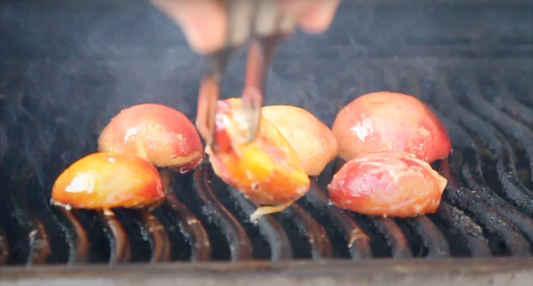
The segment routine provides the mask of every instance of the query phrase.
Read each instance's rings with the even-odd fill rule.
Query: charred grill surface
[[[64,207],[56,207],[51,209],[54,215],[58,219],[58,223],[62,229],[65,235],[65,239],[69,249],[67,264],[87,263],[89,260],[89,255],[90,247],[88,238],[85,230],[77,218],[72,212],[72,211]]]
[[[154,263],[161,262],[165,262],[169,260],[171,252],[170,243],[169,239],[164,227],[161,223],[152,213],[147,210],[140,210],[132,212],[132,217],[134,217],[136,223],[139,225],[144,239],[149,241],[151,247],[152,255],[149,261]]]
[[[228,242],[232,261],[242,260],[250,259],[252,252],[250,241],[245,231],[238,221],[216,198],[208,183],[208,174],[207,167],[205,164],[198,167],[194,175],[194,184],[197,196],[199,197],[203,205],[202,212],[209,220],[219,227]]]
[[[434,165],[449,182],[437,213],[408,219],[370,217],[338,209],[330,204],[326,187],[340,162],[332,163],[319,178],[313,178],[309,193],[282,213],[264,216],[253,224],[247,219],[257,206],[236,190],[222,183],[213,173],[207,161],[190,174],[163,173],[168,196],[160,208],[152,211],[116,210],[114,214],[50,206],[50,194],[55,178],[69,165],[86,154],[96,151],[96,138],[109,119],[121,109],[142,102],[156,102],[175,107],[194,119],[200,59],[188,49],[171,24],[158,19],[147,3],[94,1],[108,10],[104,16],[92,1],[80,1],[83,9],[63,1],[54,4],[2,4],[2,33],[9,41],[1,41],[0,139],[0,264],[17,265],[189,261],[194,262],[217,260],[231,263],[250,260],[349,259],[360,261],[386,257],[410,264],[414,257],[442,261],[448,258],[530,257],[533,249],[533,60],[533,40],[525,23],[533,22],[529,3],[440,5],[401,6],[345,4],[330,32],[314,37],[297,34],[281,48],[269,76],[267,104],[294,104],[309,110],[330,126],[340,108],[359,95],[378,90],[402,92],[416,96],[430,106],[446,126],[453,144],[453,151],[449,158]],[[242,80],[243,55],[228,67],[230,83],[222,93],[234,94]],[[439,24],[450,20],[441,15],[451,16],[455,32],[472,29],[472,34],[446,34]],[[54,20],[37,20],[27,9],[32,5]],[[349,20],[359,18],[372,32],[356,31]],[[413,19],[428,19],[431,23],[410,34],[408,27],[419,27]],[[116,16],[126,8],[141,16],[151,10],[149,17]],[[75,23],[84,36],[71,34],[64,23]],[[378,19],[387,19],[404,25],[385,25]],[[43,26],[52,26],[54,33],[36,30]],[[102,21],[95,24],[91,17],[103,16]],[[492,17],[476,17],[500,13],[497,21]],[[70,49],[58,52],[63,44]]]

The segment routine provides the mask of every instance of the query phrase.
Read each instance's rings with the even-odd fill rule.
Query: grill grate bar
[[[172,223],[178,226],[182,233],[189,242],[192,251],[191,258],[192,261],[205,261],[210,260],[212,251],[209,236],[199,220],[195,217],[170,189],[165,188],[167,191],[166,198],[161,207],[166,218]]]
[[[504,82],[496,81],[496,91],[494,95],[492,103],[494,106],[512,116],[527,126],[530,126],[530,129],[533,128],[533,110],[528,108],[527,106],[515,98],[514,96],[509,90],[503,83]]]
[[[461,174],[470,188],[467,190],[471,196],[477,199],[481,199],[499,213],[512,222],[519,228],[529,241],[532,241],[531,236],[533,233],[533,221],[525,215],[521,213],[511,206],[504,200],[491,190],[484,181],[479,155],[475,144],[471,138],[464,130],[442,115],[437,111],[433,109],[436,115],[441,119],[449,133],[452,142],[453,142],[455,151],[451,155],[459,154],[463,154],[463,162],[458,162],[453,166],[461,166],[457,174]],[[443,103],[449,107],[455,105],[454,108],[468,113],[451,98],[447,84],[446,85],[441,81],[437,83],[439,88],[439,96],[443,97],[449,101]],[[431,84],[431,82],[426,81],[425,84]]]
[[[115,264],[129,262],[131,257],[131,252],[129,239],[122,225],[118,219],[109,211],[98,210],[96,214],[100,222],[103,226],[109,240],[110,244],[110,253],[109,264]]]
[[[448,179],[448,185],[444,196],[461,209],[471,213],[475,221],[486,228],[489,231],[499,236],[505,243],[511,255],[518,256],[524,256],[529,255],[529,248],[526,240],[517,227],[508,219],[499,213],[499,205],[490,206],[491,200],[485,201],[473,190],[460,186],[452,175],[447,161],[442,161],[440,168],[441,173]],[[427,88],[436,88],[438,91],[438,96],[434,98],[437,106],[440,106],[453,122],[436,112],[452,136],[454,131],[461,129],[453,123],[462,123],[471,131],[475,133],[481,129],[492,127],[481,120],[458,104],[452,97],[448,86],[442,77],[433,85],[434,81],[424,81],[423,85]],[[510,158],[497,153],[497,164],[505,165],[501,157]],[[490,133],[485,132],[484,135],[489,135],[482,139],[493,139]],[[455,148],[450,157],[454,158],[457,151]],[[507,178],[514,176],[515,173],[507,173]],[[504,175],[499,170],[500,179]],[[514,168],[514,165],[508,166],[505,168]],[[470,124],[478,125],[477,129]],[[452,138],[452,142],[457,143]],[[514,180],[518,181],[515,176]]]
[[[173,187],[172,172],[168,169],[162,169],[160,172],[166,194],[166,198],[162,205],[162,208],[167,219],[178,226],[181,232],[188,241],[191,247],[191,261],[207,261],[211,259],[212,249],[210,240],[207,232],[201,222],[185,205],[177,196]]]
[[[447,165],[448,161],[441,161],[440,172],[448,181],[445,194],[448,199],[454,204],[472,213],[475,220],[489,231],[497,235],[503,240],[512,256],[530,256],[529,246],[526,240],[514,224],[498,213],[483,201],[476,200],[474,196],[471,195],[471,191],[460,186],[451,174],[450,170]]]
[[[306,236],[311,248],[311,254],[313,259],[332,258],[332,250],[331,243],[327,234],[323,227],[314,220],[310,214],[305,211],[296,203],[295,203],[281,213],[290,219],[293,224],[296,225],[301,235]]]
[[[372,217],[371,220],[376,229],[381,233],[384,234],[390,247],[392,248],[392,257],[396,259],[408,259],[413,257],[413,255],[407,240],[401,229],[393,220],[389,218],[379,217]]]
[[[474,167],[470,164],[474,164],[473,160],[477,160],[473,157],[463,161],[464,165],[462,169],[465,180],[470,188],[477,193],[477,195],[494,208],[502,215],[514,223],[522,232],[526,236],[530,242],[533,242],[533,220],[529,218],[511,206],[501,198],[493,193],[493,192],[486,184],[482,178],[481,167],[477,163]]]
[[[499,213],[508,219],[516,225],[528,239],[531,242],[533,242],[533,220],[529,218],[514,208],[496,194],[487,185],[483,178],[483,173],[478,153],[475,147],[475,144],[467,133],[459,127],[445,118],[442,119],[447,128],[451,139],[454,143],[454,149],[460,153],[455,152],[452,154],[464,154],[460,159],[456,159],[457,156],[453,157],[454,161],[453,168],[459,170],[455,173],[460,173],[469,187],[473,192],[474,196],[484,201]]]
[[[344,236],[347,242],[348,248],[352,259],[366,259],[372,257],[370,246],[370,238],[358,224],[355,220],[341,210],[335,207],[330,207],[329,199],[323,190],[321,190],[316,181],[311,180],[311,184],[310,189],[304,198],[306,203],[310,205],[321,213],[327,214],[330,221]]]
[[[501,132],[508,136],[513,137],[519,141],[523,146],[526,155],[531,159],[533,159],[533,132],[517,121],[514,120],[507,115],[501,112],[487,101],[485,99],[481,94],[481,90],[478,86],[479,83],[474,79],[472,75],[468,74],[468,76],[462,78],[461,82],[465,85],[464,80],[469,80],[476,83],[475,85],[468,85],[467,90],[468,96],[464,97],[468,102],[472,110],[482,117],[490,122],[501,130]],[[530,160],[530,166],[531,176],[533,179],[533,160]],[[533,203],[529,206],[528,211],[533,212]],[[533,200],[533,194],[528,192],[530,200]]]
[[[3,228],[0,225],[0,265],[2,265],[6,263],[9,258],[9,251],[10,251],[8,242],[6,234]]]
[[[15,216],[20,226],[26,231],[29,244],[29,254],[26,263],[27,265],[42,264],[46,263],[47,260],[51,251],[50,244],[46,230],[40,220],[33,216],[27,206],[27,186],[32,174],[33,174],[32,169],[29,165],[25,165],[20,168],[15,168],[15,172],[10,190],[11,198],[14,204]]]
[[[509,146],[502,135],[490,125],[477,116],[471,113],[461,106],[453,99],[448,86],[444,78],[440,78],[436,87],[439,92],[439,96],[435,97],[437,106],[443,106],[443,111],[450,119],[456,123],[460,123],[471,132],[479,136],[480,139],[487,144],[496,157],[496,169],[502,185],[502,193],[516,206],[526,212],[529,216],[533,216],[533,198],[522,183],[518,180],[516,169]]]
[[[247,260],[251,258],[252,254],[252,248],[250,240],[245,230],[239,222],[214,195],[208,183],[209,170],[205,164],[201,164],[195,171],[194,176],[194,186],[197,195],[204,205],[201,208],[203,215],[212,219],[213,223],[217,225],[224,234],[229,244],[231,255],[231,260],[236,261]]]
[[[89,261],[89,256],[90,246],[86,231],[73,213],[64,207],[57,206],[53,206],[49,208],[53,213],[56,220],[65,234],[67,242],[69,246],[69,255],[67,263],[70,264],[81,264]]]
[[[462,211],[454,207],[443,201],[442,201],[436,213],[441,218],[455,234],[465,238],[472,257],[492,257],[487,240],[484,238],[482,228],[474,222]]]
[[[427,247],[429,251],[426,258],[441,258],[450,256],[450,249],[445,237],[444,236],[433,223],[433,222],[423,215],[419,215],[418,217],[406,219],[407,222],[414,228],[416,232],[422,239],[423,244]]]
[[[204,163],[190,176],[183,176],[172,185],[172,178],[177,175],[167,170],[161,170],[168,196],[162,205],[163,212],[172,224],[177,225],[192,249],[191,261],[219,259],[235,261],[253,259],[255,255],[263,257],[265,252],[255,254],[256,248],[267,250],[264,240],[270,245],[271,260],[290,260],[296,257],[311,255],[313,260],[349,255],[355,260],[382,256],[391,256],[396,259],[413,259],[413,251],[422,243],[428,251],[424,258],[438,259],[465,254],[474,257],[486,257],[502,255],[519,256],[530,256],[533,247],[533,201],[529,182],[520,181],[522,163],[529,158],[531,167],[532,152],[521,157],[522,149],[532,151],[533,142],[527,141],[533,132],[529,125],[532,121],[533,110],[519,95],[510,93],[512,86],[493,80],[494,92],[499,92],[500,98],[490,99],[485,94],[484,77],[475,78],[482,84],[478,87],[465,86],[467,91],[463,98],[451,92],[456,90],[455,85],[464,86],[462,79],[420,75],[418,67],[405,66],[414,71],[404,78],[399,77],[388,68],[383,70],[384,83],[388,90],[395,90],[422,97],[424,102],[434,103],[435,112],[447,128],[453,143],[453,151],[448,161],[440,162],[440,172],[450,181],[437,213],[408,219],[370,217],[333,207],[329,201],[328,194],[314,179],[308,194],[278,215],[266,215],[253,224],[246,220],[257,206],[235,189],[229,188],[229,197],[216,179],[211,182],[212,171],[208,163]],[[19,165],[4,161],[2,178],[8,178],[9,185],[2,186],[2,194],[7,200],[5,221],[12,223],[9,228],[1,221],[10,242],[23,241],[22,246],[11,243],[11,254],[6,253],[8,246],[0,228],[0,264],[7,259],[35,264],[60,261],[68,254],[68,264],[84,263],[89,261],[90,242],[100,243],[101,233],[88,231],[93,224],[93,220],[85,221],[85,211],[79,212],[48,205],[44,185],[49,184],[43,176],[53,172],[42,172],[40,159],[22,148],[19,152],[9,152],[4,154]],[[156,263],[171,260],[172,247],[177,248],[169,238],[175,227],[165,228],[152,212],[145,210],[127,210],[126,214],[141,228],[141,235],[150,244],[151,253],[141,259]],[[129,244],[138,241],[138,235],[129,236],[131,225],[128,218],[122,219],[122,211],[117,211],[117,217],[91,211],[103,225],[111,246],[109,264],[129,262],[135,246]],[[83,131],[69,129],[67,134],[78,132],[74,139],[65,137],[80,150],[66,152],[63,146],[49,150],[42,149],[44,159],[57,168],[93,148],[81,138],[87,137]],[[15,137],[11,127],[8,131],[10,147],[17,150],[13,142],[26,142],[30,135]],[[58,230],[54,224],[58,223],[66,237],[64,242],[48,241],[47,234],[54,237]],[[24,126],[32,122],[26,122],[12,128],[30,133]],[[52,211],[55,221],[45,216],[46,208]],[[390,246],[391,253],[382,248],[381,242]],[[46,202],[35,209],[29,207],[42,201]],[[37,184],[37,192],[30,192],[30,186]],[[299,247],[304,238],[310,246]],[[508,129],[520,126],[519,131],[513,132]],[[347,243],[331,243],[343,238]],[[225,246],[229,246],[229,254],[223,251]],[[265,239],[254,236],[258,231]],[[60,135],[65,132],[55,130]],[[62,244],[69,247],[61,249]]]
[[[293,258],[293,253],[289,238],[277,220],[271,215],[265,215],[257,219],[257,220],[254,224],[258,227],[261,234],[269,244],[271,249],[271,260],[276,261],[289,260]],[[232,187],[228,187],[229,194],[234,199],[239,212],[245,216],[245,221],[248,221],[253,212],[258,208],[258,205],[245,198],[240,192]]]
[[[149,241],[152,252],[152,256],[150,260],[151,263],[165,262],[170,260],[171,252],[171,248],[169,239],[164,227],[161,223],[150,211],[144,209],[131,212],[131,216],[134,217],[134,221],[141,229],[141,233],[145,239]]]
[[[211,247],[209,238],[206,231],[199,220],[193,215],[177,197],[174,193],[169,193],[162,205],[162,208],[166,218],[172,223],[178,226],[183,235],[188,239],[191,246],[191,252],[192,250],[191,259],[193,261],[206,261],[211,259]]]
[[[501,81],[506,83],[504,84],[508,90],[513,93],[513,96],[518,100],[528,106],[533,106],[533,85],[531,81],[531,72],[528,72],[517,75],[517,74],[501,73],[499,74],[506,79]]]
[[[2,122],[0,120],[0,166],[2,166],[2,162],[6,153],[9,149],[9,141],[7,135],[7,131]],[[0,97],[2,96],[0,93]]]
[[[491,190],[484,181],[479,157],[475,143],[471,140],[469,135],[456,125],[434,110],[438,117],[442,119],[450,134],[455,149],[461,150],[460,154],[463,154],[467,157],[462,168],[462,176],[473,191],[472,195],[483,200],[502,215],[514,223],[524,233],[530,242],[533,231],[533,221],[515,209]],[[461,114],[470,114],[455,102],[451,95],[448,84],[442,79],[436,83],[438,92],[436,97],[442,101],[437,104],[440,106],[447,106],[450,111],[456,107],[463,111]],[[470,92],[468,97],[472,104],[475,105],[480,101],[484,101],[483,97],[475,92],[475,101],[471,96]],[[421,92],[419,81],[416,81],[411,85],[418,89],[416,93],[421,95],[426,93]],[[527,199],[519,201],[524,205],[533,204],[532,200]],[[523,186],[516,177],[509,178],[523,188]],[[514,167],[511,162],[504,162],[504,165]],[[426,87],[429,82],[430,86],[434,82],[425,81]],[[507,97],[513,96],[507,90]],[[451,116],[459,116],[452,111]],[[522,196],[520,192],[517,199],[520,200]],[[470,121],[469,117],[468,119],[458,122]],[[507,176],[512,175],[514,173],[507,173]],[[499,87],[504,87],[501,83]],[[507,153],[511,152],[507,148]],[[455,151],[454,154],[459,154]],[[508,158],[510,156],[503,156]],[[474,154],[471,156],[467,155]]]

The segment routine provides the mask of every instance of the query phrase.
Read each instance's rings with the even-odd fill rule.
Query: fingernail
[[[301,18],[301,26],[306,30],[311,33],[319,33],[323,32],[328,28],[332,21],[336,12],[338,6],[341,0],[324,0],[319,3],[307,14]]]
[[[334,17],[337,7],[340,1],[336,0],[323,0],[320,4],[315,14],[316,19],[315,17],[316,26],[317,30],[321,30],[318,32],[321,32],[327,29],[332,21]]]

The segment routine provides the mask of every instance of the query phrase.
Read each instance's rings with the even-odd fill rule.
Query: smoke
[[[59,165],[69,164],[85,154],[96,150],[96,137],[109,120],[122,109],[142,102],[156,102],[176,108],[194,121],[199,83],[204,66],[203,58],[190,50],[178,26],[144,0],[118,1],[2,1],[0,9],[0,61],[1,93],[11,99],[23,95],[20,105],[27,113],[3,112],[0,141],[2,148],[15,145],[1,134],[10,134],[20,114],[30,114],[39,130],[36,142],[43,154],[54,153],[45,157]],[[489,55],[493,46],[497,55],[503,55],[496,45],[482,45],[487,34],[489,43],[495,39],[515,39],[516,43],[524,35],[532,16],[511,5],[507,6],[430,5],[388,5],[354,4],[344,0],[330,29],[321,35],[309,35],[297,32],[281,45],[268,74],[266,104],[289,104],[303,107],[330,126],[340,108],[362,94],[388,88],[387,78],[409,78],[415,74],[436,76],[443,70],[436,67],[455,65],[460,69],[465,60],[473,60],[471,54]],[[223,79],[222,98],[241,96],[244,79],[246,51],[242,50],[231,62]],[[502,74],[516,67],[516,63],[499,65]],[[531,67],[525,62],[521,66],[526,76],[531,75]],[[528,51],[517,48],[508,51],[520,55]],[[503,16],[496,19],[492,16],[497,12]],[[14,101],[1,101],[4,105]]]

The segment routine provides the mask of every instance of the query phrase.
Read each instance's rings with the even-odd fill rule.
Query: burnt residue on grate
[[[49,205],[50,189],[54,179],[68,164],[93,151],[94,145],[85,140],[95,140],[97,135],[92,128],[76,128],[65,121],[56,121],[53,129],[55,141],[63,143],[36,147],[46,134],[48,126],[39,124],[30,116],[31,105],[24,105],[23,96],[14,92],[3,98],[2,129],[6,139],[2,160],[2,180],[10,183],[1,186],[0,262],[12,264],[72,263],[124,263],[133,262],[160,263],[173,260],[217,260],[236,261],[252,259],[288,260],[293,259],[330,259],[339,258],[364,259],[387,257],[401,260],[416,257],[431,259],[450,257],[529,256],[533,245],[532,192],[528,189],[530,177],[520,178],[519,168],[531,169],[528,163],[524,166],[516,152],[530,160],[528,122],[532,108],[517,99],[504,105],[486,99],[472,86],[464,93],[478,93],[471,99],[462,99],[451,90],[462,83],[451,77],[431,75],[397,78],[384,71],[381,84],[387,89],[413,94],[427,103],[444,123],[453,143],[453,151],[448,160],[435,165],[449,181],[441,206],[435,214],[407,219],[371,217],[341,210],[331,205],[325,188],[334,172],[342,166],[342,160],[337,160],[328,166],[323,175],[313,179],[309,193],[290,208],[278,214],[266,216],[253,223],[247,221],[256,206],[236,190],[226,185],[213,174],[208,162],[201,164],[193,174],[181,175],[162,171],[169,194],[161,208],[152,212],[141,210],[118,210],[113,214],[63,208]],[[474,100],[481,101],[491,114],[474,107]],[[491,116],[495,113],[504,120],[498,125]],[[510,91],[503,83],[492,83],[501,90]],[[26,151],[33,147],[36,158],[29,158]],[[518,126],[518,131],[508,130],[513,126]],[[64,146],[78,146],[71,149]]]
[[[470,99],[463,99],[453,91],[462,81],[438,73],[421,75],[414,70],[412,77],[397,77],[377,68],[382,77],[380,84],[385,89],[413,94],[427,103],[444,123],[453,143],[453,151],[448,159],[435,165],[449,181],[441,206],[435,214],[407,219],[372,217],[341,210],[331,205],[325,187],[344,162],[339,159],[329,165],[322,175],[312,179],[310,192],[286,210],[278,214],[265,216],[252,224],[247,218],[257,206],[215,176],[207,161],[192,173],[184,175],[162,171],[169,198],[155,211],[117,209],[113,214],[82,210],[73,210],[49,205],[51,186],[59,173],[67,166],[84,155],[94,151],[94,144],[87,141],[96,139],[97,134],[92,127],[78,128],[65,121],[55,121],[49,125],[37,122],[31,115],[33,106],[24,102],[24,96],[13,91],[2,99],[2,129],[6,139],[1,168],[2,181],[10,183],[1,185],[0,224],[0,263],[19,264],[64,263],[124,263],[133,262],[160,263],[177,260],[201,261],[208,260],[239,261],[253,259],[267,259],[271,260],[352,258],[357,260],[388,257],[400,260],[415,257],[434,259],[451,257],[530,256],[533,243],[532,194],[528,175],[522,179],[518,173],[525,168],[529,175],[531,167],[521,161],[520,156],[530,159],[528,122],[532,108],[517,99],[505,105],[484,98],[475,87],[469,87],[465,93],[479,93]],[[38,145],[46,140],[47,132],[53,132],[54,143]],[[473,107],[477,99],[491,114]],[[510,91],[503,83],[492,83],[501,90]],[[496,114],[503,123],[498,124],[492,114]],[[508,130],[517,125],[518,131]]]
[[[247,220],[256,205],[215,177],[206,162],[191,174],[166,174],[167,198],[159,209],[151,211],[114,210],[114,215],[84,210],[71,210],[49,205],[51,189],[55,179],[68,165],[96,150],[97,134],[120,109],[143,102],[157,102],[177,108],[190,118],[195,117],[201,59],[189,49],[174,25],[147,4],[103,3],[99,1],[83,1],[83,10],[65,1],[40,4],[40,9],[28,9],[32,3],[4,5],[2,0],[2,33],[9,41],[1,41],[0,134],[0,264],[73,264],[220,260],[229,262],[258,259],[272,260],[309,259],[363,259],[384,258],[403,260],[415,258],[439,259],[451,257],[530,256],[533,244],[533,106],[531,14],[522,5],[446,5],[400,6],[344,5],[325,34],[310,36],[298,33],[282,46],[269,74],[266,104],[295,104],[308,110],[330,126],[339,109],[358,95],[379,90],[404,92],[418,97],[433,109],[449,131],[454,150],[447,160],[434,165],[449,181],[442,203],[435,214],[406,219],[372,217],[341,210],[330,204],[326,187],[340,163],[330,164],[321,176],[313,178],[309,193],[284,212],[264,217],[254,224]],[[242,85],[244,53],[228,66],[228,79],[222,89],[224,97],[236,95]],[[124,13],[124,4],[135,14]]]

